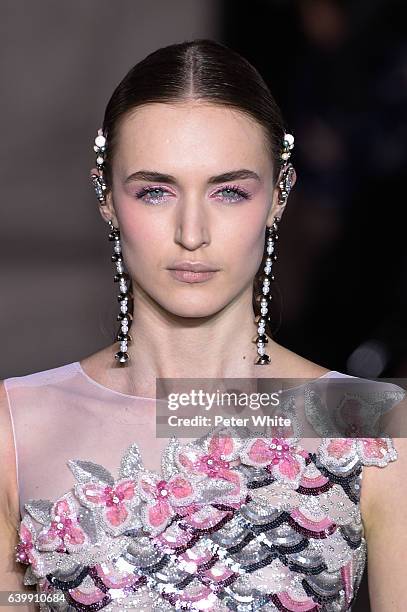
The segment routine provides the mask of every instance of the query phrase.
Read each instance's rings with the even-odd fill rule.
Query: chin
[[[184,305],[174,306],[169,305],[164,309],[171,314],[179,317],[188,318],[206,318],[214,315],[219,309],[210,309],[207,305],[205,306],[200,305],[195,307],[191,306],[188,307]]]
[[[223,308],[227,302],[219,301],[219,295],[217,300],[211,300],[209,295],[204,299],[201,294],[199,298],[198,297],[189,299],[177,299],[177,294],[173,292],[171,295],[171,299],[158,300],[162,308],[173,315],[186,318],[206,318],[214,315]]]

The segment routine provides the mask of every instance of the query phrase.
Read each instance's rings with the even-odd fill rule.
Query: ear
[[[273,190],[272,203],[267,219],[267,226],[271,226],[273,222],[275,217],[281,218],[283,214],[287,204],[288,196],[285,200],[283,204],[280,203],[280,198],[282,191],[280,184],[284,178],[284,174],[287,170],[287,166],[285,164],[281,169],[277,180]],[[295,168],[290,164],[291,169],[290,174],[290,181],[291,185],[290,190],[294,187],[297,179]]]
[[[105,198],[104,202],[99,202],[99,211],[102,217],[105,222],[111,220],[116,227],[118,227],[118,223],[114,208],[112,195],[111,190],[106,190],[105,194]],[[101,176],[101,172],[95,167],[90,170],[90,177],[92,181],[92,175]],[[92,185],[93,188],[93,182]]]

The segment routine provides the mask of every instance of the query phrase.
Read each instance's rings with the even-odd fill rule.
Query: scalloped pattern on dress
[[[62,595],[60,603],[40,604],[40,609],[62,611],[124,610],[128,608],[140,611],[169,611],[177,610],[255,612],[342,612],[350,610],[359,586],[366,562],[366,546],[359,504],[363,465],[384,466],[398,458],[391,438],[322,438],[316,453],[308,452],[297,438],[279,438],[260,434],[246,439],[236,436],[231,428],[217,427],[195,441],[183,445],[175,436],[170,440],[161,457],[161,474],[144,468],[139,446],[135,442],[126,448],[115,475],[95,462],[71,459],[66,463],[72,474],[72,488],[57,500],[31,499],[26,503],[19,530],[20,541],[16,550],[16,561],[27,565],[24,582],[36,586],[38,593]]]

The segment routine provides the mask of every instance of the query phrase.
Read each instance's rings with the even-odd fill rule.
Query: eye
[[[149,204],[157,204],[162,202],[164,198],[162,194],[169,193],[164,189],[160,187],[145,187],[136,193],[136,197],[140,199]],[[148,196],[148,198],[144,200],[144,196]]]
[[[250,199],[250,194],[245,190],[237,186],[233,185],[226,185],[216,192],[216,194],[227,194],[222,198],[228,202],[235,202],[240,201],[246,199]]]
[[[136,193],[136,197],[143,200],[146,204],[158,204],[165,201],[165,194],[170,193],[162,187],[145,187]],[[214,194],[222,194],[221,199],[227,202],[236,202],[247,199],[250,199],[250,194],[246,190],[234,185],[227,185],[218,191]]]

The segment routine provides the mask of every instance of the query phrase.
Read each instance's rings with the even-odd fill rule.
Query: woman
[[[19,590],[24,580],[55,599],[42,609],[235,610],[349,610],[361,580],[368,543],[370,591],[373,612],[404,610],[403,561],[407,547],[406,535],[407,495],[400,486],[407,464],[405,441],[373,437],[363,445],[344,437],[341,444],[324,437],[314,453],[296,438],[234,437],[231,429],[211,430],[204,440],[182,444],[154,436],[155,378],[211,378],[274,379],[280,377],[313,379],[317,386],[337,377],[350,378],[312,363],[272,340],[270,286],[277,227],[296,177],[289,160],[295,139],[285,132],[280,112],[262,78],[247,61],[218,42],[197,39],[157,50],[132,68],[113,93],[95,142],[96,166],[90,171],[103,218],[109,225],[119,289],[119,347],[112,345],[78,362],[23,377],[8,378],[2,385],[1,434],[1,534],[1,588]],[[394,405],[405,395],[400,388],[385,384]]]

